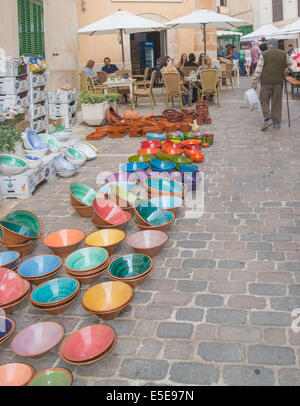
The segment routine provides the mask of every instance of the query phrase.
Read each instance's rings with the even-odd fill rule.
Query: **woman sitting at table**
[[[92,77],[95,83],[96,84],[100,83],[96,76],[95,71],[94,73],[93,69],[95,65],[95,61],[91,60],[89,60],[86,65],[85,69],[83,71],[86,75],[87,77],[90,76]]]
[[[199,72],[203,70],[210,69],[214,69],[218,70],[218,67],[216,65],[212,66],[212,61],[210,57],[206,55],[203,59],[203,65],[199,67],[198,71],[197,72],[197,78],[199,78],[200,77]]]
[[[194,53],[190,53],[188,57],[188,61],[184,64],[184,67],[191,67],[195,66],[196,67],[198,66],[196,62],[195,63],[196,59],[196,58]]]
[[[200,53],[198,60],[198,64],[199,68],[200,66],[204,66],[204,59],[205,55],[204,53]]]
[[[177,64],[177,68],[181,69],[187,61],[188,60],[187,55],[186,53],[182,53],[179,63]]]

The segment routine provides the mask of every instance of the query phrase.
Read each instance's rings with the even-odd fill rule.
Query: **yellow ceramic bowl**
[[[126,235],[126,234],[123,230],[117,229],[102,229],[89,234],[85,239],[85,241],[86,245],[96,247],[104,247],[119,243],[125,239]]]
[[[93,312],[104,312],[119,308],[128,302],[132,298],[133,294],[133,290],[131,286],[124,282],[112,281],[110,282],[104,282],[96,285],[87,290],[87,291],[83,296],[82,301],[83,305],[87,310],[91,310]]]

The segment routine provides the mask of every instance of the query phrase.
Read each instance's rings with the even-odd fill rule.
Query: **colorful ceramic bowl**
[[[42,306],[38,306],[34,304],[31,301],[31,306],[35,309],[55,316],[58,315],[59,315],[65,311],[67,307],[68,307],[77,300],[80,295],[80,292],[78,292],[75,296],[63,303],[61,303],[57,305],[56,304],[47,306],[47,307]]]
[[[77,206],[73,205],[73,207],[80,216],[84,218],[91,218],[93,215],[93,207],[91,206]]]
[[[166,136],[165,134],[148,133],[146,133],[146,136],[147,140],[157,140],[161,141],[165,140]]]
[[[86,156],[82,153],[77,150],[76,150],[73,148],[67,148],[67,152],[66,153],[68,160],[69,158],[81,161],[82,159],[86,160]]]
[[[184,151],[186,155],[186,151],[188,153],[192,151],[200,151],[202,150],[202,146],[200,145],[187,145],[184,147]]]
[[[155,155],[146,154],[144,155],[134,155],[129,157],[128,160],[130,162],[149,162],[153,157],[154,159]]]
[[[98,228],[103,229],[108,229],[115,228],[124,229],[128,222],[131,220],[132,216],[130,212],[125,212],[126,216],[126,220],[122,222],[115,225],[111,224],[104,225],[102,224],[96,223],[98,222],[94,219],[91,220],[94,225]]]
[[[112,193],[111,192],[110,185],[116,185],[121,187],[125,189],[126,190],[131,191],[135,189],[136,187],[136,183],[134,182],[110,182],[112,183],[107,183],[100,188],[100,192],[104,194],[104,195],[108,195]]]
[[[190,146],[201,145],[202,141],[198,139],[188,139],[182,142],[182,146],[187,147],[185,146]]]
[[[119,172],[111,174],[107,176],[106,175],[105,182],[109,183],[118,182],[124,182],[122,181],[129,182],[135,182],[137,181],[137,177],[135,173]]]
[[[74,146],[75,150],[77,150],[77,151],[85,156],[87,160],[92,160],[96,158],[97,156],[97,151],[90,145],[89,144],[82,141],[78,141]]]
[[[144,180],[144,185],[148,192],[152,194],[153,196],[158,195],[162,195],[177,196],[182,197],[183,193],[184,195],[185,188],[183,184],[167,178],[161,177],[152,177]]]
[[[170,196],[166,195],[164,196],[156,197],[151,199],[150,202],[161,209],[166,210],[170,210],[174,212],[177,208],[182,207],[183,207],[183,202],[182,198],[174,196]]]
[[[171,161],[172,157],[170,155],[162,153],[163,152],[158,152],[156,155],[157,158],[162,161]]]
[[[113,329],[109,326],[102,324],[94,324],[83,328],[70,335],[61,345],[60,352],[67,360],[75,362],[85,362],[97,358],[102,354],[106,352],[108,348],[112,345],[116,337]]]
[[[21,363],[11,363],[9,364],[4,364],[0,366],[0,386],[26,386],[33,376],[36,371],[29,365]]]
[[[1,252],[0,255],[0,267],[2,267],[10,269],[10,270],[14,268],[18,265],[21,256],[19,252],[15,251],[8,251],[4,252]]]
[[[71,386],[72,382],[72,375],[67,369],[63,368],[53,368],[42,371],[35,375],[33,377],[28,384],[28,386],[44,386],[42,387],[51,386],[56,386],[54,387],[63,386]]]
[[[158,159],[151,159],[151,169],[154,171],[171,171],[175,169],[176,167],[176,163],[171,162],[167,161],[162,161]]]
[[[172,156],[171,158],[174,163],[179,164],[183,164],[185,165],[190,164],[194,161],[190,158],[185,157],[181,156],[183,157]]]
[[[143,254],[129,254],[124,256],[123,256],[116,259],[111,263],[108,269],[108,275],[113,278],[125,281],[125,280],[131,280],[143,277],[151,271],[153,267],[153,262],[151,258],[147,255]]]
[[[162,150],[160,149],[162,148],[144,148],[140,149],[136,152],[140,155],[155,155]]]
[[[77,164],[74,164],[65,159],[61,157],[54,157],[53,161],[56,169],[56,171],[61,172],[63,172],[62,171],[71,173],[76,172],[79,167]]]
[[[161,145],[161,141],[157,140],[146,140],[141,143],[141,147],[142,149],[149,148],[161,148],[162,144]]]
[[[18,274],[22,277],[30,281],[31,281],[49,276],[51,273],[51,278],[56,273],[57,273],[62,266],[63,262],[61,258],[55,255],[39,255],[26,260],[19,266],[18,270]]]
[[[79,282],[71,278],[56,278],[44,283],[36,288],[31,294],[31,302],[35,305],[41,307],[47,307],[62,304],[70,300],[77,295],[80,289],[80,285]]]
[[[121,170],[124,172],[131,172],[129,173],[135,172],[138,170],[146,170],[149,166],[149,164],[145,162],[130,162],[121,166]]]
[[[174,222],[175,218],[175,214],[170,211],[166,210],[165,211],[163,210],[164,213],[168,221],[165,225],[157,226],[150,226],[138,224],[135,217],[132,220],[133,224],[140,228],[142,230],[155,230],[166,231],[170,225]]]
[[[165,225],[167,222],[166,216],[165,216],[163,211],[161,210],[156,206],[152,205],[149,201],[140,199],[142,200],[136,200],[135,205],[136,221],[140,224],[144,225],[157,226]]]
[[[1,316],[0,317],[0,344],[1,344],[5,341],[14,333],[15,329],[15,321],[7,317]]]
[[[135,202],[138,198],[135,194],[126,190],[121,187],[116,185],[112,185],[111,188],[112,195],[117,205],[123,209],[129,208],[133,207]]]
[[[12,245],[4,245],[4,243],[0,241],[0,245],[4,247],[8,250],[11,251],[15,251],[19,252],[21,256],[27,256],[31,254],[33,250],[36,243],[36,240],[31,240],[27,242],[22,244]],[[1,231],[0,233],[1,235]]]
[[[4,218],[5,220],[20,224],[32,230],[40,236],[42,232],[42,229],[41,222],[38,216],[34,213],[30,211],[26,210],[15,210],[11,212]]]
[[[15,245],[25,243],[29,241],[30,240],[39,238],[38,234],[32,230],[20,224],[5,220],[1,220],[3,221],[0,221],[0,225],[2,232],[3,240],[4,244],[9,245]]]
[[[17,156],[9,154],[0,154],[0,173],[1,173],[8,176],[16,175],[22,172],[27,168],[27,161]]]
[[[40,322],[29,326],[20,331],[14,338],[11,344],[11,349],[16,356],[38,358],[43,356],[55,347],[63,339],[65,332],[63,325],[56,322]]]
[[[85,239],[85,244],[91,247],[102,247],[107,249],[110,255],[114,253],[119,245],[125,238],[127,234],[123,230],[117,229],[102,229],[104,230],[99,230],[92,233],[88,235]]]
[[[117,204],[110,200],[98,198],[93,201],[93,207],[95,216],[94,217],[95,221],[100,224],[107,225],[113,224],[117,225],[127,220],[126,214]],[[110,187],[113,192],[116,185],[111,185]]]
[[[26,294],[28,285],[24,284],[24,280],[16,273],[8,269],[4,268],[0,268],[0,307],[4,307],[2,306],[16,301]]]
[[[78,206],[82,205],[87,206],[91,206],[93,201],[97,196],[97,194],[95,190],[89,186],[85,184],[76,182],[70,184],[70,194],[71,200],[73,205]]]
[[[77,249],[79,245],[84,238],[85,234],[82,230],[76,229],[64,229],[51,233],[44,238],[43,243],[49,248],[57,255],[61,257],[65,257]]]
[[[72,271],[90,271],[94,269],[98,268],[102,265],[107,261],[109,257],[109,253],[105,248],[97,247],[87,247],[89,248],[84,248],[76,251],[69,255],[66,259],[65,264],[66,268]]]
[[[198,169],[197,165],[179,165],[178,168],[180,172],[194,172],[198,171]]]
[[[137,253],[142,254],[148,255],[150,257],[157,255],[157,254],[163,246],[168,240],[168,234],[162,231],[156,230],[145,230],[143,231],[136,232],[127,237],[126,243],[130,248],[134,249]]]

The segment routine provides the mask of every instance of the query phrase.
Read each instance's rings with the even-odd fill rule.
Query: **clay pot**
[[[93,215],[93,207],[91,206],[74,206],[73,204],[73,206],[79,215],[84,218],[91,218]]]
[[[112,125],[114,125],[115,122],[119,121],[123,120],[122,119],[115,111],[111,105],[110,107],[106,109],[106,111],[105,115],[108,122]]]

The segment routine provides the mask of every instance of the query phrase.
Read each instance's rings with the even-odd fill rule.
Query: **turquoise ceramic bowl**
[[[165,195],[167,196],[163,196],[152,198],[150,201],[151,203],[156,206],[163,210],[167,210],[172,209],[183,206],[183,200],[179,197],[173,196],[169,196]]]
[[[21,235],[26,236],[33,238],[37,238],[38,236],[38,234],[32,230],[20,224],[15,223],[10,221],[5,220],[1,220],[0,223],[1,225],[9,230]]]
[[[72,148],[68,148],[67,151],[70,156],[71,157],[76,159],[81,160],[85,158],[85,155],[76,150]]]
[[[152,177],[144,180],[145,185],[148,189],[149,188],[153,189],[159,192],[170,193],[179,193],[183,192],[183,187],[181,184],[169,179],[157,177]]]
[[[34,257],[30,258],[21,264],[18,269],[18,274],[24,278],[28,277],[29,278],[36,278],[44,276],[57,270],[57,272],[62,265],[62,259],[55,255],[41,255]]]
[[[166,216],[164,214],[159,208],[151,204],[149,201],[140,199],[142,200],[137,200],[135,203],[135,207],[136,215],[140,217],[146,224],[147,225],[156,226],[160,226],[166,224],[167,222]]]
[[[143,154],[145,155],[134,155],[129,157],[128,160],[130,162],[148,162],[153,158],[156,156],[148,154]]]
[[[146,170],[149,166],[149,164],[145,162],[130,162],[121,166],[121,170],[124,172],[131,172],[129,173],[135,172],[139,170]]]
[[[89,248],[84,248],[76,251],[69,255],[66,259],[65,263],[67,268],[74,271],[86,271],[94,269],[99,267],[108,259],[109,255],[107,250],[103,248],[97,247],[87,247]]]
[[[76,200],[80,202],[85,205],[91,206],[93,201],[97,196],[97,194],[95,190],[86,184],[80,183],[75,182],[70,185],[70,192]]]
[[[171,171],[175,169],[176,167],[176,163],[167,161],[163,161],[158,159],[151,159],[151,169],[155,171]]]
[[[166,136],[165,134],[148,133],[146,133],[146,136],[147,140],[157,140],[161,141],[165,140]]]
[[[123,278],[129,279],[140,277],[150,271],[153,265],[151,258],[146,255],[140,254],[130,254],[118,258],[112,262],[107,272],[116,278],[124,279]]]
[[[31,297],[32,302],[38,306],[47,306],[61,303],[66,301],[70,299],[76,295],[80,288],[80,284],[76,279],[70,278],[57,278],[49,281],[39,286],[32,292]]]
[[[27,168],[27,162],[23,159],[17,156],[8,154],[0,154],[0,172],[8,176],[13,175],[20,173]]]
[[[197,165],[179,165],[178,168],[179,171],[182,172],[194,172],[198,171],[198,169]]]
[[[165,217],[166,215],[167,220],[167,224],[171,222],[175,217],[175,214],[173,212],[165,210],[164,213]],[[133,223],[138,225],[137,220],[136,222],[136,217],[132,217],[134,218],[132,219]],[[142,225],[141,227],[143,227]]]
[[[5,218],[5,220],[14,222],[22,225],[28,228],[29,228],[35,232],[40,235],[41,231],[41,224],[37,216],[33,213],[29,211],[23,210],[17,210],[8,214]]]

